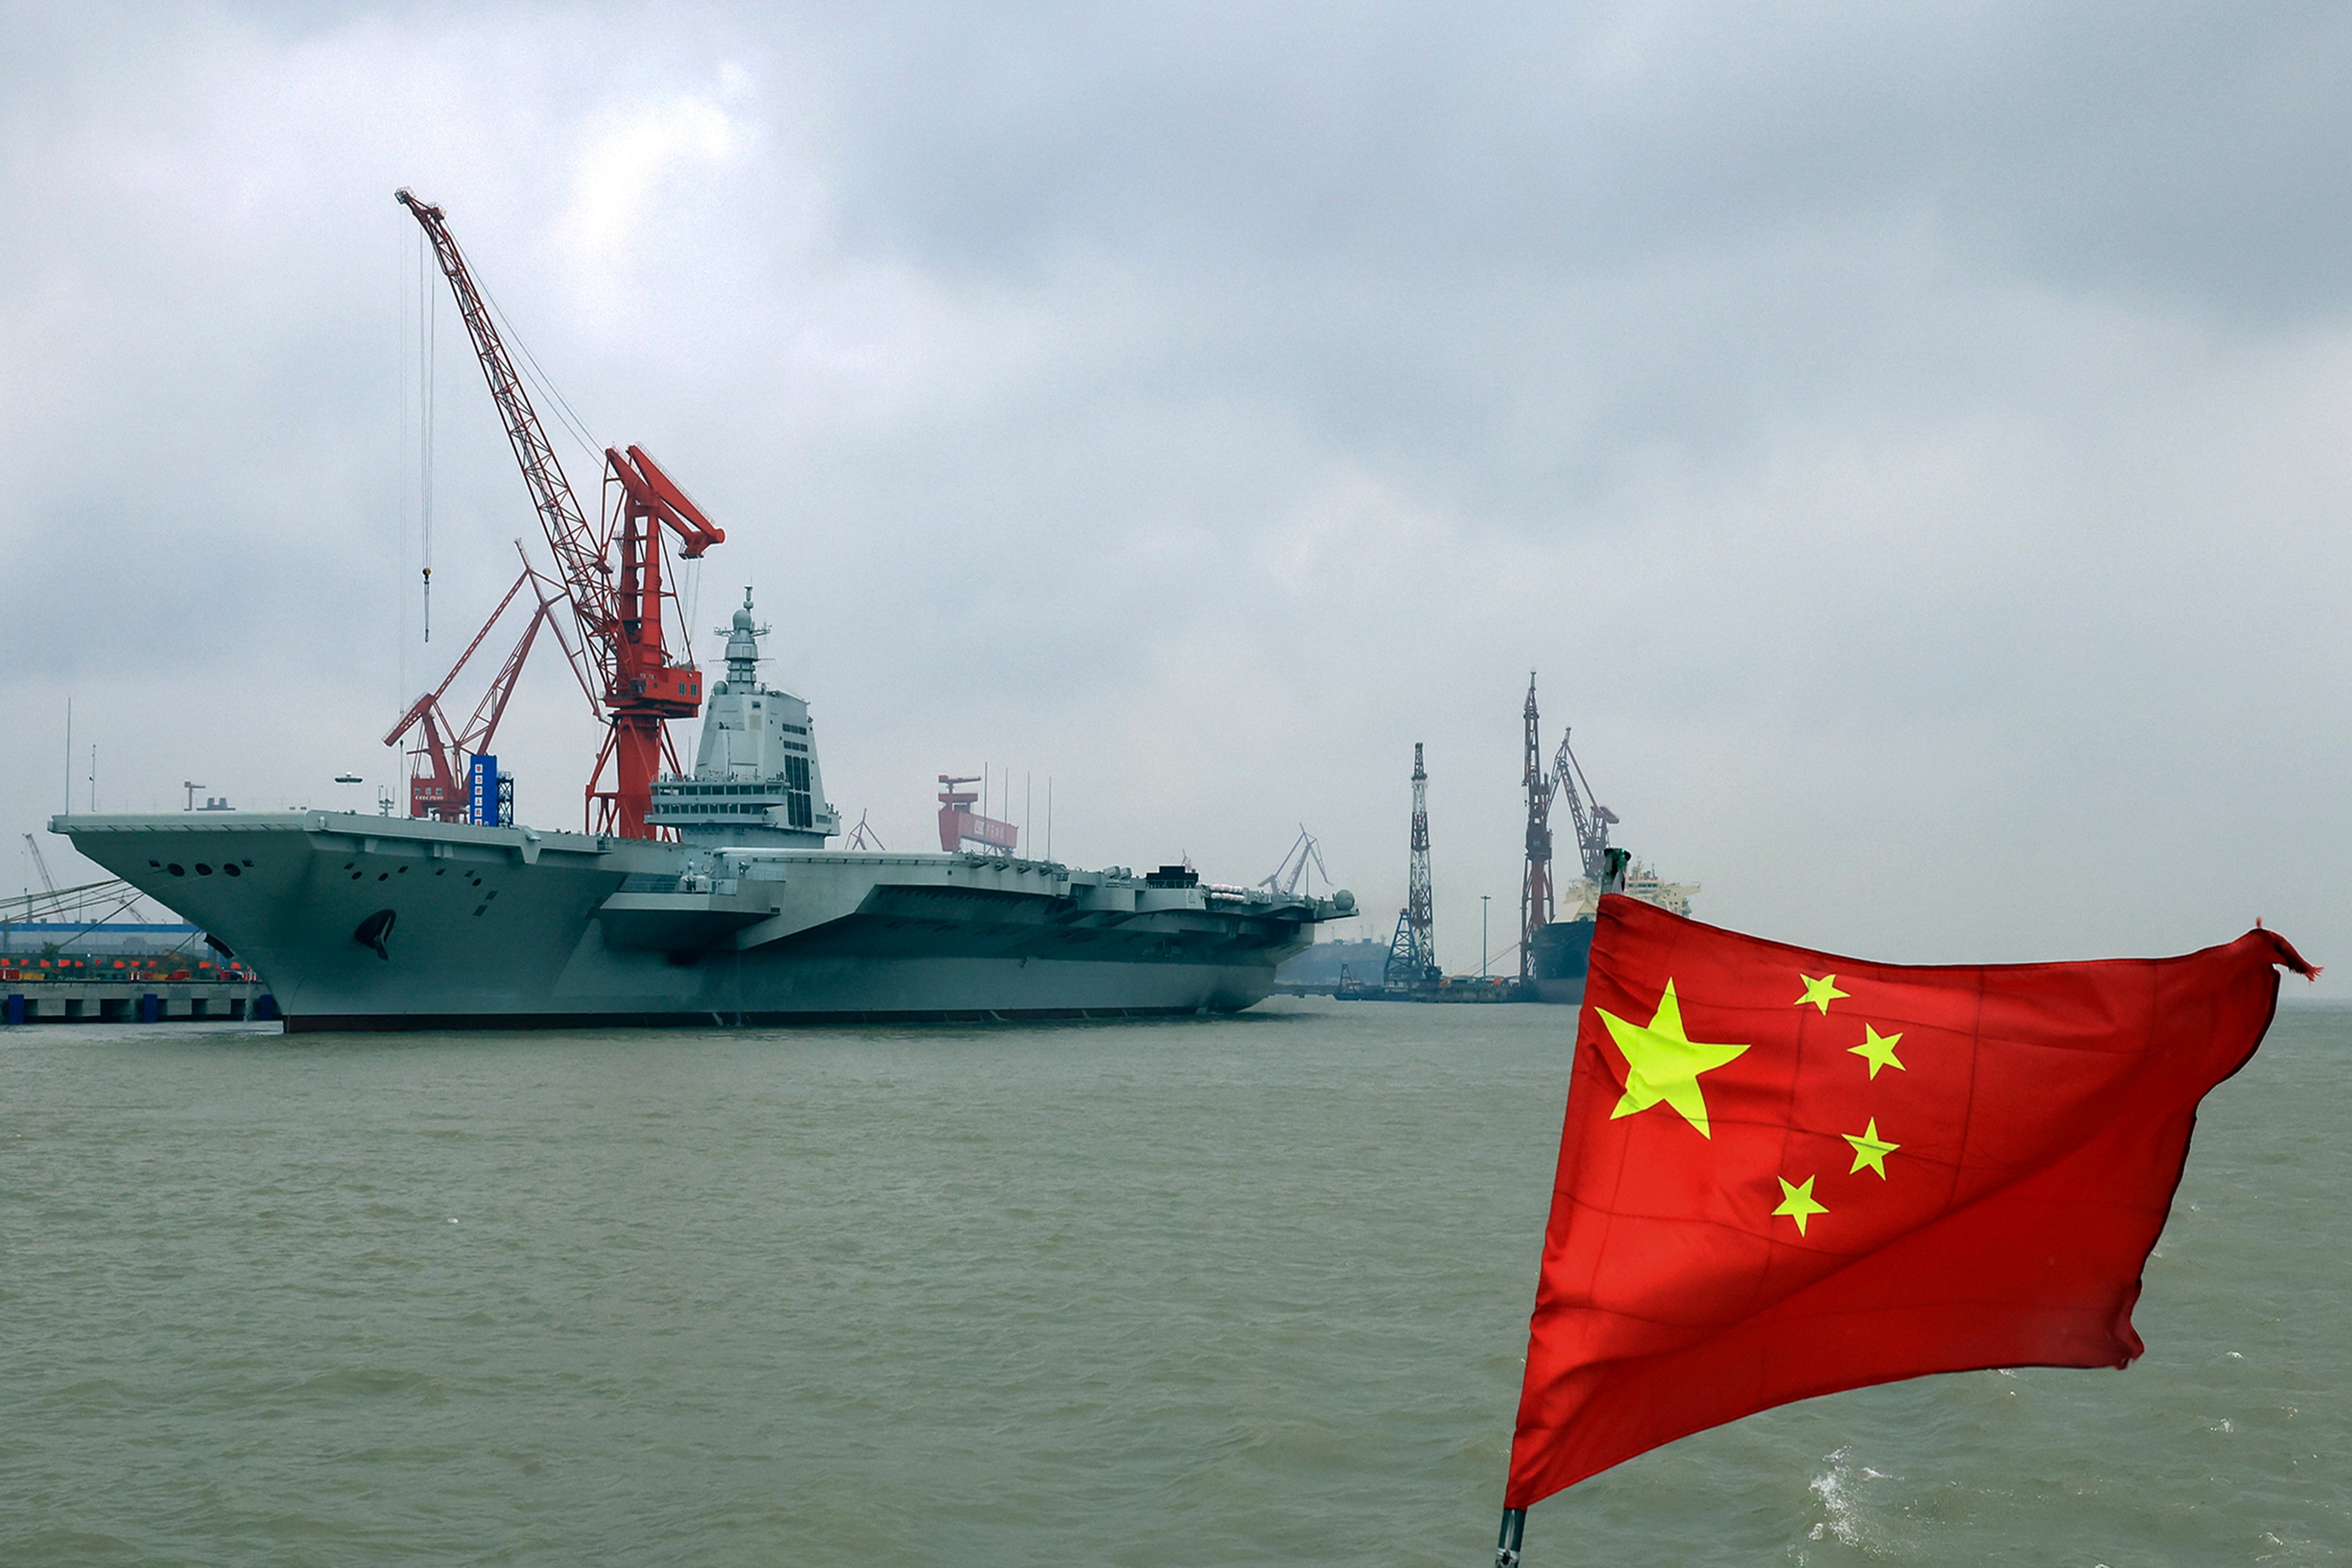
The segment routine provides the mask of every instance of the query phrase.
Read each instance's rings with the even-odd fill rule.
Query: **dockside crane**
[[[564,650],[608,729],[584,795],[592,830],[636,839],[656,836],[646,825],[652,784],[665,762],[677,768],[666,723],[698,714],[702,693],[701,672],[690,662],[671,662],[664,637],[663,600],[676,598],[665,569],[668,534],[676,534],[680,556],[695,560],[725,537],[641,447],[604,448],[604,497],[597,523],[591,525],[565,475],[501,334],[439,207],[421,201],[404,187],[394,194],[423,228],[452,291],[556,563],[555,579],[580,637]],[[523,641],[528,642],[543,616],[535,616]],[[509,661],[518,668],[525,646]]]
[[[1542,765],[1535,674],[1532,670],[1524,710],[1524,782],[1527,804],[1526,858],[1522,897],[1521,979],[1532,979],[1537,933],[1556,918],[1557,885],[1552,871],[1554,841],[1549,817],[1554,797],[1564,795],[1577,840],[1582,876],[1598,887],[1608,877],[1609,828],[1620,821],[1617,816],[1595,798],[1570,748],[1566,726],[1549,772]]]
[[[515,546],[522,560],[521,573],[436,689],[419,698],[383,739],[386,746],[396,746],[415,731],[408,816],[461,821],[467,807],[467,775],[470,757],[488,752],[518,676],[543,625],[559,640],[589,702],[592,716],[603,717],[558,616],[564,598],[559,586],[535,569],[518,540]],[[520,635],[462,729],[452,725],[442,709],[441,700],[527,584],[531,588],[535,605]]]
[[[1279,898],[1295,897],[1302,878],[1310,869],[1328,887],[1334,884],[1320,855],[1319,841],[1301,823],[1298,837],[1274,872],[1258,884]],[[1308,894],[1312,896],[1314,878],[1309,876],[1307,879]]]
[[[1522,981],[1532,979],[1537,932],[1556,918],[1556,898],[1551,875],[1553,842],[1548,816],[1554,790],[1551,777],[1545,773],[1539,741],[1539,721],[1535,673],[1532,669],[1523,714],[1525,732],[1523,779],[1527,801],[1526,864],[1523,880],[1519,972]]]
[[[1580,850],[1583,877],[1599,886],[1609,879],[1609,828],[1621,821],[1615,813],[1599,802],[1570,747],[1569,730],[1564,727],[1553,766],[1553,779],[1569,805]],[[1576,787],[1580,781],[1584,784],[1581,796]]]
[[[1390,989],[1409,989],[1436,985],[1443,977],[1433,945],[1433,897],[1431,868],[1423,743],[1415,742],[1412,776],[1408,897],[1400,915],[1383,971],[1383,987]]]

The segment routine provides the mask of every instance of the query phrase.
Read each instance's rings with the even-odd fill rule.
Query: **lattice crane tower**
[[[1408,896],[1384,970],[1384,985],[1434,984],[1441,975],[1434,951],[1433,888],[1431,877],[1423,743],[1415,742]]]
[[[1539,739],[1539,723],[1535,674],[1532,670],[1525,708],[1524,783],[1527,801],[1526,860],[1522,896],[1518,973],[1523,981],[1533,978],[1533,952],[1538,932],[1556,919],[1556,898],[1552,877],[1553,841],[1548,816],[1557,782],[1545,772]]]

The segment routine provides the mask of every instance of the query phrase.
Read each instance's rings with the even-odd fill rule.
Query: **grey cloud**
[[[5,181],[20,226],[0,256],[0,396],[16,454],[0,523],[17,565],[4,601],[28,679],[18,722],[46,738],[70,687],[129,798],[198,776],[247,798],[299,798],[354,763],[509,579],[509,538],[535,532],[478,379],[444,315],[434,645],[418,647],[414,501],[402,512],[400,315],[415,249],[394,184],[441,199],[501,306],[598,433],[656,450],[730,531],[703,573],[698,626],[746,580],[780,626],[781,670],[815,700],[838,803],[919,842],[929,774],[985,760],[1056,777],[1057,851],[1129,863],[1181,849],[1241,880],[1263,873],[1305,817],[1375,911],[1402,896],[1404,757],[1431,742],[1445,956],[1462,963],[1457,911],[1516,889],[1517,710],[1529,665],[1638,847],[1709,888],[1703,913],[1901,958],[2182,945],[2263,912],[2326,957],[2348,841],[2318,781],[2343,773],[2344,447],[2347,20],[2323,9],[2049,11],[1990,5],[1923,16],[1807,7],[882,10],[204,10],[8,25]],[[533,676],[503,741],[542,820],[576,811],[583,725],[552,669]],[[0,796],[29,828],[60,780],[47,741],[0,769]]]

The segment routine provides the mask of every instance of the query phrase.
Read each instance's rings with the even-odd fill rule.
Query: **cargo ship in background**
[[[1532,936],[1527,982],[1538,1002],[1573,1005],[1580,1002],[1594,933],[1597,905],[1602,884],[1591,879],[1580,879],[1561,890],[1577,907],[1567,918],[1539,925]],[[1628,861],[1622,892],[1687,918],[1691,913],[1691,897],[1703,889],[1696,884],[1666,883],[1646,864]]]
[[[439,209],[402,190],[395,195],[426,235],[464,321],[549,545],[551,571],[530,561],[437,688],[416,700],[385,740],[408,749],[407,816],[320,811],[57,816],[49,824],[85,856],[195,924],[267,982],[289,1031],[1117,1016],[1238,1011],[1269,994],[1278,963],[1308,946],[1316,924],[1356,912],[1346,889],[1323,898],[1204,883],[1188,865],[1087,871],[1021,855],[1015,831],[943,795],[941,853],[887,853],[866,843],[829,849],[841,818],[824,797],[813,719],[802,696],[766,685],[750,592],[726,631],[727,678],[707,694],[692,658],[672,658],[665,636],[677,604],[670,555],[695,560],[726,536],[640,447],[606,447],[595,522],[572,491],[501,331]],[[520,669],[543,633],[559,646],[606,734],[583,795],[583,832],[519,825],[492,744]],[[511,605],[524,610],[523,630],[465,723],[451,722],[442,700]],[[704,716],[694,768],[679,767],[667,725]]]

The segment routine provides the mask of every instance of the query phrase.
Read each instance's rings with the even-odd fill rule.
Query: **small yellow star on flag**
[[[1751,1047],[1746,1044],[1715,1044],[1691,1041],[1685,1033],[1673,979],[1668,977],[1653,1021],[1645,1027],[1595,1008],[1628,1066],[1625,1091],[1611,1114],[1612,1120],[1642,1111],[1662,1101],[1668,1104],[1704,1136],[1711,1137],[1707,1110],[1697,1076],[1726,1065]]]
[[[1891,1066],[1899,1070],[1907,1070],[1895,1056],[1894,1047],[1903,1037],[1900,1032],[1882,1037],[1874,1026],[1865,1025],[1866,1038],[1864,1043],[1849,1048],[1851,1053],[1863,1057],[1869,1063],[1869,1076],[1874,1081],[1882,1067]]]
[[[1804,982],[1805,991],[1793,1005],[1816,1005],[1822,1014],[1825,1016],[1832,1000],[1848,998],[1850,994],[1835,986],[1836,976],[1832,973],[1818,977],[1804,974],[1801,973],[1801,979]]]
[[[1827,1212],[1826,1207],[1815,1201],[1812,1192],[1816,1177],[1809,1175],[1801,1184],[1793,1184],[1784,1178],[1777,1178],[1782,1190],[1782,1203],[1772,1212],[1775,1216],[1785,1215],[1793,1219],[1801,1237],[1805,1235],[1808,1220],[1811,1215]]]
[[[1900,1148],[1899,1144],[1880,1140],[1874,1117],[1868,1122],[1864,1135],[1841,1134],[1854,1149],[1853,1163],[1849,1173],[1858,1173],[1866,1168],[1873,1170],[1884,1180],[1887,1177],[1884,1161],[1887,1154]]]

